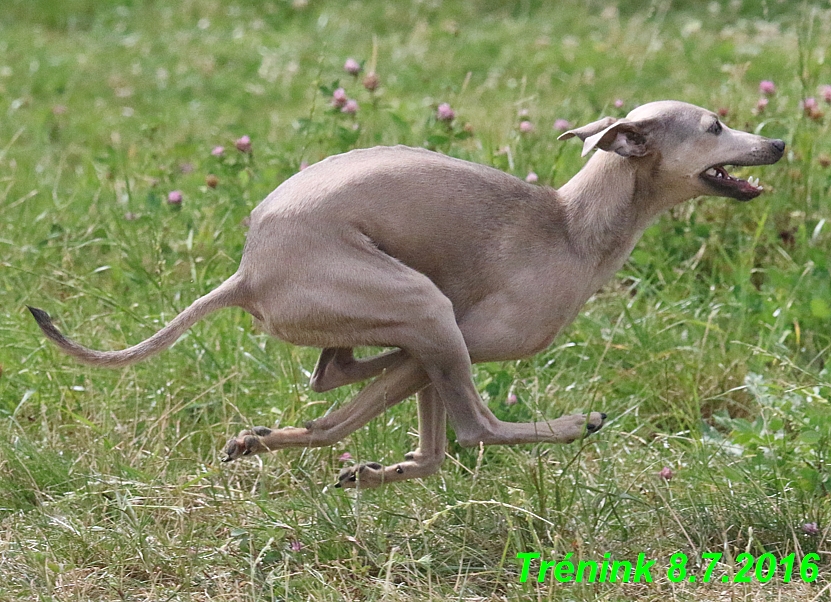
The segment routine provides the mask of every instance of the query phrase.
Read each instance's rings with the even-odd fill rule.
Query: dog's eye
[[[721,121],[715,120],[708,130],[708,132],[717,135],[721,134],[723,128],[720,122]]]

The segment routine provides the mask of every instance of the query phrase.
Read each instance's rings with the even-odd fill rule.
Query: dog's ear
[[[642,127],[637,123],[625,119],[619,120],[607,117],[577,129],[567,131],[557,139],[563,140],[576,136],[584,142],[582,156],[586,155],[595,148],[610,152],[614,152],[625,157],[640,157],[646,155],[649,151],[646,141],[646,137]]]
[[[566,140],[576,136],[582,141],[584,141],[591,136],[603,131],[618,120],[612,117],[605,117],[599,120],[581,127],[566,131],[558,137],[558,140]]]

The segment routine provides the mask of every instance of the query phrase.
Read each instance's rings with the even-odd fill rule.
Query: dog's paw
[[[592,412],[589,416],[586,424],[586,428],[589,433],[599,431],[602,427],[608,414],[601,412]]]
[[[565,420],[571,423],[567,432],[570,431],[569,440],[573,441],[598,431],[601,429],[608,414],[600,412],[591,412],[588,416],[584,414],[579,414],[565,417]]]
[[[365,489],[374,488],[386,484],[418,478],[423,478],[438,472],[444,458],[444,454],[426,455],[417,450],[406,455],[406,461],[386,466],[373,462],[365,463],[343,469],[340,473],[335,487],[342,488],[358,488]]]
[[[335,485],[336,488],[354,488],[359,487],[364,489],[377,487],[384,483],[384,466],[376,462],[369,462],[345,468],[338,474],[338,481]]]
[[[271,429],[264,427],[255,427],[252,429],[243,431],[236,437],[229,440],[224,450],[225,456],[222,460],[224,462],[229,462],[241,457],[266,452],[270,450],[262,443],[261,438],[271,434]]]

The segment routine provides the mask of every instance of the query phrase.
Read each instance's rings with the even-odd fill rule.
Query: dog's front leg
[[[606,417],[602,412],[592,412],[587,415],[571,415],[552,420],[526,423],[510,423],[497,419],[480,397],[472,379],[471,358],[491,357],[494,340],[491,336],[480,337],[474,333],[489,333],[488,324],[475,324],[465,320],[465,327],[470,336],[464,337],[451,313],[436,320],[434,328],[422,330],[420,339],[413,337],[422,347],[410,346],[408,352],[422,363],[443,403],[458,442],[464,446],[542,442],[559,443],[569,443],[600,429]],[[466,339],[471,346],[468,350]]]

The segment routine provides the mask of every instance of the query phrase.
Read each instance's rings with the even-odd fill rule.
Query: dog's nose
[[[783,153],[786,146],[786,143],[782,140],[778,139],[771,141],[771,144],[778,152]]]

